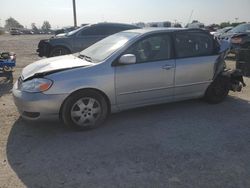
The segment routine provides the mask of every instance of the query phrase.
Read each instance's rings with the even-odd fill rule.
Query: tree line
[[[24,26],[20,24],[17,20],[11,17],[5,20],[5,28],[9,30],[11,28],[25,29],[24,28]],[[223,22],[219,24],[211,24],[216,26],[218,26],[216,27],[222,28],[231,26],[234,27],[242,23],[246,23],[244,22],[231,23],[229,22]],[[40,29],[44,31],[49,31],[51,28],[51,26],[49,22],[48,21],[44,21]],[[36,25],[35,23],[31,23],[31,27],[34,32],[40,31],[39,30],[39,29]]]
[[[24,29],[24,26],[20,24],[17,20],[11,17],[5,20],[5,28],[9,30],[9,29],[14,28],[20,29]],[[40,29],[44,31],[49,31],[51,28],[51,26],[49,22],[48,21],[44,21]],[[33,24],[32,22],[31,27],[34,32],[39,31],[39,29],[34,22]]]

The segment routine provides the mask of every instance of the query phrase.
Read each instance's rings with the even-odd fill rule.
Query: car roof
[[[102,23],[90,24],[90,26],[97,25],[102,25],[106,26],[104,25],[109,26],[122,26],[126,27],[130,26],[128,27],[135,26],[133,27],[138,28],[140,27],[131,24],[119,23],[105,22],[100,22]]]
[[[209,33],[207,31],[200,29],[196,29],[180,28],[168,28],[160,27],[156,28],[152,27],[147,27],[149,28],[136,29],[128,30],[124,32],[130,32],[142,34],[151,33],[167,32],[187,31],[196,31],[205,32]]]

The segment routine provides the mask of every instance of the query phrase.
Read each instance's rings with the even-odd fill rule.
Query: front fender
[[[70,42],[70,38],[69,41],[65,39],[60,39],[62,40],[58,39],[51,39],[49,45],[50,43],[51,49],[52,49],[56,47],[60,47],[59,46],[69,49],[67,50],[70,50],[70,52],[73,52],[73,48]]]

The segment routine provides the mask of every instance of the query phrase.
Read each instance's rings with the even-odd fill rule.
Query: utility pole
[[[77,23],[76,12],[76,7],[75,0],[73,0],[73,8],[74,22],[74,26],[77,27]]]

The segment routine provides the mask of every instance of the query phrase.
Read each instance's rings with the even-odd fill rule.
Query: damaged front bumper
[[[241,70],[237,69],[235,70],[226,70],[221,74],[224,76],[228,79],[228,89],[234,92],[241,92],[243,87],[246,87],[246,85],[244,81],[243,75]]]
[[[62,94],[52,95],[41,93],[30,93],[22,91],[18,89],[18,80],[14,85],[12,92],[13,94],[14,102],[20,114],[24,119],[29,120],[44,120],[59,119],[59,115],[61,106],[63,102],[67,96],[67,94]]]

